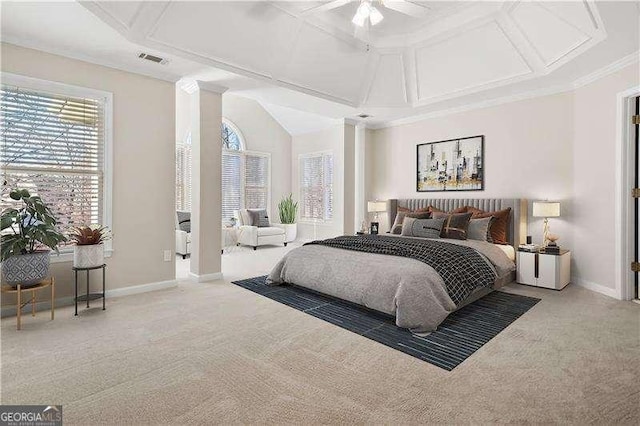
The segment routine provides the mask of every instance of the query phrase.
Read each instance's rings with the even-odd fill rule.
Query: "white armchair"
[[[176,211],[176,227],[175,231],[176,249],[175,247],[176,254],[182,255],[183,259],[185,259],[187,255],[190,255],[191,243],[191,233],[183,229],[190,229],[190,212],[186,212]],[[189,223],[189,227],[185,227],[185,223]]]
[[[248,217],[246,210],[235,211],[235,216],[239,225],[237,234],[238,238],[238,244],[252,246],[256,251],[258,246],[269,245],[278,245],[283,244],[286,248],[287,244],[285,240],[285,232],[284,228],[278,224],[273,224],[269,227],[261,227],[246,225],[247,215]]]

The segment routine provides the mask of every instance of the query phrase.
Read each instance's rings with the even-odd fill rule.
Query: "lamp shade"
[[[368,212],[385,212],[386,210],[386,201],[369,201],[368,204]]]
[[[546,218],[551,217],[560,217],[560,202],[537,201],[533,203],[533,217],[544,217]]]

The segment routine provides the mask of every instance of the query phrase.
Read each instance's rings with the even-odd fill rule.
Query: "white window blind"
[[[191,170],[192,152],[190,144],[182,143],[178,143],[176,146],[176,210],[181,211],[191,211],[191,187],[192,177]]]
[[[222,157],[222,222],[228,222],[236,210],[243,208],[268,208],[270,185],[270,158],[268,154],[232,151],[224,149]]]
[[[300,156],[300,190],[301,210],[300,214],[302,220],[308,220],[331,221],[333,214],[333,195],[332,191],[333,177],[333,157],[331,153],[318,153]]]
[[[4,209],[15,203],[7,196],[12,188],[23,188],[40,196],[57,217],[59,230],[66,231],[72,226],[91,224],[104,224],[104,198],[105,172],[104,168],[105,142],[105,100],[65,96],[8,85],[1,85],[0,146],[0,162],[3,186],[0,207]]]
[[[269,191],[269,167],[270,165],[269,156],[255,153],[245,153],[245,165],[244,169],[245,183],[244,191],[245,197],[245,208],[249,209],[260,208],[267,208]]]
[[[240,209],[243,203],[242,190],[242,157],[240,153],[236,152],[230,152],[224,151],[222,157],[222,218],[223,222],[228,222],[234,215],[234,211]]]

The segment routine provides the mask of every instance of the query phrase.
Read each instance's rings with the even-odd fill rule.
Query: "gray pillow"
[[[405,217],[403,221],[401,236],[408,236],[428,238],[439,238],[446,218],[432,219],[420,219]]]
[[[191,226],[190,219],[191,213],[189,212],[181,211],[177,211],[178,228],[183,231],[190,233],[191,231]]]
[[[467,229],[467,238],[469,239],[483,241],[492,242],[490,231],[491,224],[495,219],[495,217],[491,216],[486,218],[472,219],[470,220],[469,225]]]
[[[270,227],[269,218],[267,214],[266,209],[249,209],[248,212],[251,218],[251,225],[259,227]]]

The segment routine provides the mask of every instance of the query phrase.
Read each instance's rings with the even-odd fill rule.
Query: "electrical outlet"
[[[164,250],[164,261],[166,262],[170,262],[172,259],[172,251],[170,250]]]

